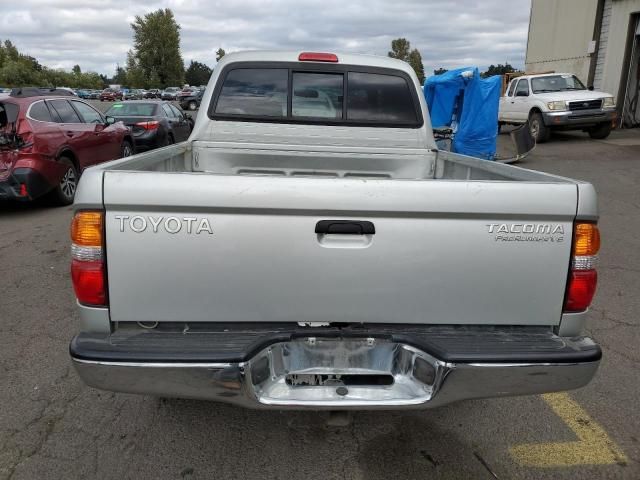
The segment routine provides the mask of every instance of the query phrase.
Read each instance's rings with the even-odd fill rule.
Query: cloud
[[[55,68],[67,68],[79,63],[84,71],[92,70],[109,75],[113,74],[116,64],[124,65],[127,51],[133,45],[130,24],[136,15],[143,15],[158,8],[171,8],[181,26],[181,48],[185,63],[197,60],[211,65],[215,64],[215,51],[221,47],[228,51],[258,49],[312,50],[387,55],[392,38],[405,37],[421,51],[427,74],[437,67],[451,68],[469,65],[485,66],[508,62],[515,66],[523,66],[526,45],[530,0],[350,0],[164,0],[140,0],[136,2],[120,0],[22,0],[14,5],[4,1],[0,18],[0,38],[10,38],[22,52],[36,57],[42,64]]]

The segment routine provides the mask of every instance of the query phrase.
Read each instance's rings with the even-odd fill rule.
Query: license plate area
[[[434,395],[450,366],[409,345],[378,338],[316,338],[312,337],[274,344],[259,352],[244,365],[244,373],[248,378],[247,387],[251,390],[250,394],[260,403],[266,405],[291,405],[334,408],[374,405],[397,406],[423,404]]]
[[[285,376],[285,383],[292,387],[330,386],[388,386],[394,384],[394,379],[392,375],[378,374],[289,374]]]

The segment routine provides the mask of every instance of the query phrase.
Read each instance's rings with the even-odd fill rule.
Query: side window
[[[67,100],[50,100],[48,102],[49,106],[53,108],[57,113],[59,117],[61,123],[82,123],[77,113],[71,106]]]
[[[174,116],[174,114],[168,104],[163,104],[162,107],[162,109],[167,117],[169,118],[173,118]]]
[[[239,68],[230,71],[226,76],[215,107],[215,113],[220,114],[243,115],[266,117],[283,117],[287,115],[287,103],[288,69],[248,68]]]
[[[510,97],[512,97],[514,93],[517,82],[517,80],[513,79],[515,80],[512,80],[508,90],[508,94],[506,94]]]
[[[528,80],[524,79],[520,79],[516,88],[516,97],[519,93],[523,92],[527,95],[524,96],[529,96],[529,91]]]
[[[173,105],[169,105],[170,108],[173,113],[173,116],[176,118],[181,119],[183,118],[183,114]]]
[[[88,105],[82,102],[76,101],[72,101],[75,108],[79,113],[85,123],[103,124],[104,122],[103,118],[98,112]]]
[[[369,73],[349,72],[348,76],[347,97],[347,120],[372,122],[418,124],[414,103],[408,83],[404,78],[399,76]]]
[[[38,101],[31,105],[29,112],[29,115],[32,119],[45,122],[52,122],[54,121],[49,110],[44,101]]]
[[[293,72],[292,103],[292,115],[295,117],[308,117],[338,119],[342,119],[343,101],[344,97],[343,92],[343,74],[323,73],[311,73]]]

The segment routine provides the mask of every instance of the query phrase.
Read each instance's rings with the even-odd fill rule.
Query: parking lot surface
[[[606,141],[593,141],[581,133],[556,135],[550,143],[539,146],[520,166],[591,181],[597,188],[600,202],[602,243],[599,271],[599,289],[589,317],[589,333],[603,346],[604,358],[595,380],[588,387],[566,394],[469,401],[434,410],[407,412],[355,412],[348,427],[327,427],[328,413],[253,411],[207,402],[166,399],[103,392],[83,386],[71,367],[67,348],[77,323],[68,271],[70,207],[50,208],[44,205],[0,204],[0,452],[0,478],[5,479],[144,479],[256,478],[287,479],[434,479],[640,479],[639,351],[640,260],[640,131],[615,133]]]

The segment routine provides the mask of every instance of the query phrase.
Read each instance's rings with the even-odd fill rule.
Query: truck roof
[[[522,75],[517,77],[518,79],[523,78],[535,78],[539,77],[556,76],[571,76],[575,75],[571,73],[559,72],[553,72],[551,73],[545,73],[537,74],[533,73]]]
[[[218,63],[218,66],[223,67],[228,63],[237,62],[299,62],[298,57],[304,51],[286,51],[270,50],[264,51],[243,51],[226,54]],[[339,64],[386,68],[400,70],[414,77],[415,73],[410,65],[404,61],[388,57],[372,55],[329,52],[337,55]]]

